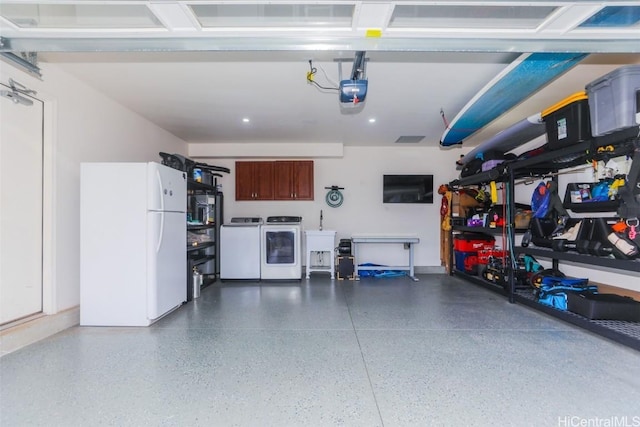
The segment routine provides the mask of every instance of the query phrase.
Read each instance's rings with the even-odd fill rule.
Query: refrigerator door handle
[[[155,174],[158,187],[157,191],[158,191],[160,205],[159,210],[164,212],[165,208],[165,195],[163,192],[163,188],[162,181],[160,173],[160,172],[156,167]]]
[[[156,254],[160,252],[160,248],[164,239],[164,232],[165,216],[165,212],[159,212],[160,216],[160,226],[156,248]]]

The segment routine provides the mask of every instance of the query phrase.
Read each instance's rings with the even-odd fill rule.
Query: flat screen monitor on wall
[[[433,175],[383,175],[383,203],[433,203]]]

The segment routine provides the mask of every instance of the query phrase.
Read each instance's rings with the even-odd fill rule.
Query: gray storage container
[[[638,124],[636,116],[640,107],[637,105],[638,93],[640,89],[640,65],[627,65],[619,68],[586,85],[590,113],[592,136],[601,136],[625,128],[631,127]]]

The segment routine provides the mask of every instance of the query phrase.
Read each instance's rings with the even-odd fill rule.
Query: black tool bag
[[[352,244],[351,239],[340,239],[339,246],[338,244],[337,251],[338,255],[351,255],[352,253]]]
[[[459,176],[464,177],[472,176],[481,172],[482,172],[482,168],[483,160],[479,158],[475,158],[464,165]]]
[[[495,161],[507,161],[514,160],[518,157],[512,154],[506,154],[500,151],[491,150],[483,153],[477,157],[467,162],[463,167],[460,174],[461,177],[466,177],[475,175],[483,171],[483,164],[485,163],[492,162],[491,165],[495,164]],[[492,168],[494,166],[490,166],[487,170]]]

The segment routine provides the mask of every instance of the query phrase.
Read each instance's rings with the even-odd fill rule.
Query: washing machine
[[[261,279],[266,280],[299,280],[302,278],[301,229],[301,222],[302,218],[298,216],[272,216],[267,218],[266,222],[261,227],[261,251],[260,274]]]
[[[220,280],[259,280],[261,276],[261,229],[263,222],[262,218],[258,217],[237,217],[231,218],[230,222],[221,226],[220,233]]]

